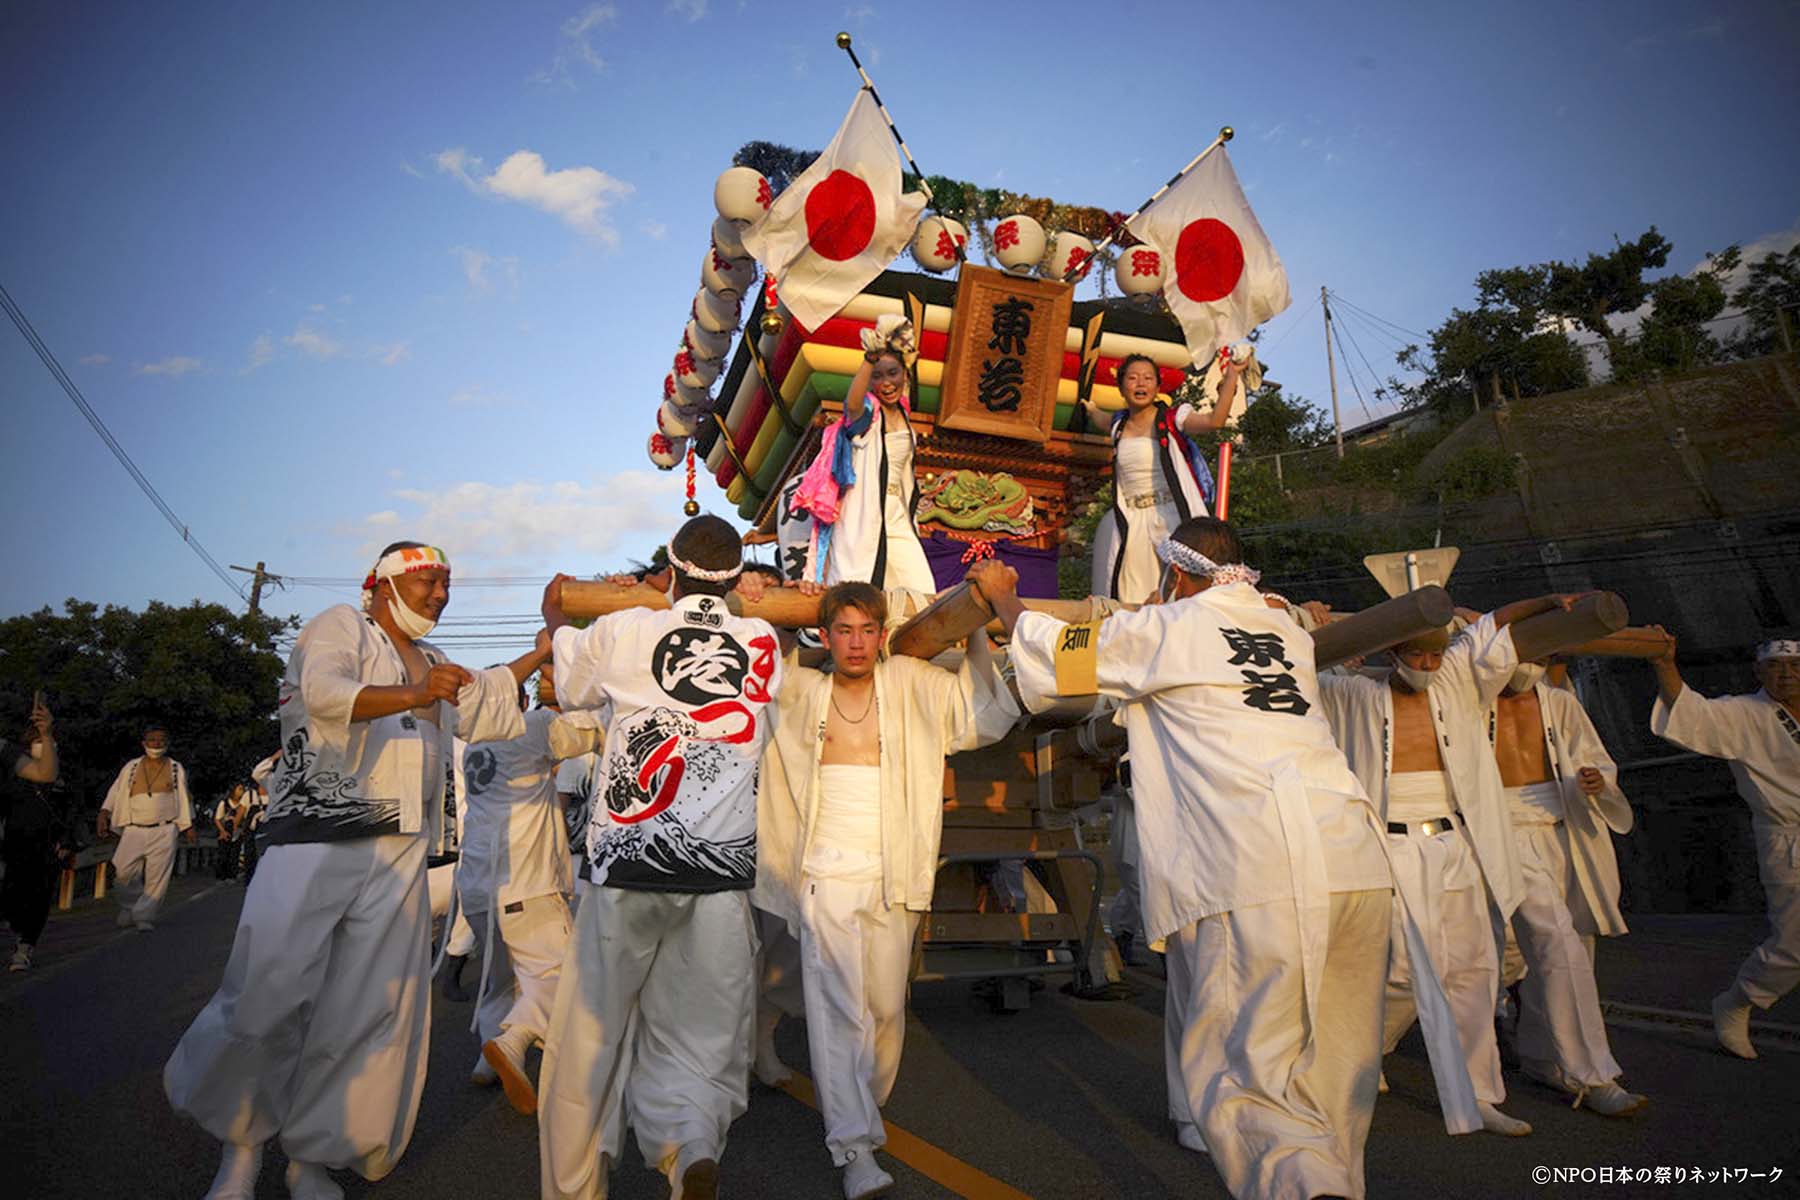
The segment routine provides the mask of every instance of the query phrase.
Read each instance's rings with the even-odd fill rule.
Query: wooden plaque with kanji
[[[1044,443],[1051,436],[1072,304],[1073,286],[1059,281],[1022,278],[993,269],[965,264],[961,270],[951,325],[937,422],[938,427]]]

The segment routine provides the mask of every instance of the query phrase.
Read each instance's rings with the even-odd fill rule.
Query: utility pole
[[[265,571],[266,562],[258,561],[254,569],[232,564],[231,569],[253,575],[252,591],[249,601],[249,614],[253,616],[260,614],[260,598],[265,581],[277,580],[277,577],[271,575]]]
[[[1336,446],[1336,456],[1341,460],[1344,455],[1344,446],[1340,415],[1332,345],[1331,315],[1329,307],[1327,287],[1321,285],[1321,304],[1324,316],[1325,339]]]

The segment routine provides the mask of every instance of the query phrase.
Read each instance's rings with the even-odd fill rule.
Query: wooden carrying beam
[[[1568,648],[1560,653],[1571,656],[1654,658],[1664,653],[1674,640],[1667,634],[1648,627],[1627,627],[1605,636]]]
[[[1315,666],[1321,670],[1388,648],[1435,629],[1442,629],[1454,616],[1454,603],[1442,586],[1428,585],[1352,614],[1335,619],[1313,633]]]
[[[1629,619],[1628,609],[1623,599],[1612,592],[1597,592],[1582,597],[1568,610],[1559,608],[1514,622],[1510,627],[1519,659],[1528,662],[1612,635],[1625,627]]]

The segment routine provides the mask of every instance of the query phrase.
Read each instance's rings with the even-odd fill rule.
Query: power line
[[[193,536],[188,527],[164,500],[90,405],[6,289],[0,284],[0,304],[58,383],[144,493],[182,539],[231,592],[244,599],[244,591],[218,562]]]
[[[1403,327],[1349,301],[1334,289],[1330,294],[1331,299],[1368,319],[1389,327],[1412,338],[1427,339],[1429,335]]]
[[[1337,326],[1333,325],[1331,329],[1332,336],[1337,345],[1340,356],[1345,359],[1346,374],[1351,383],[1359,404],[1367,419],[1373,421],[1373,415],[1364,399],[1347,354],[1344,351],[1342,339]]]

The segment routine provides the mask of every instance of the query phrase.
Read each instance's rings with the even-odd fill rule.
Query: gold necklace
[[[831,705],[841,719],[850,724],[860,724],[867,719],[875,703],[875,695],[872,687],[870,698],[862,715],[854,720],[847,716],[838,704],[835,686],[831,691]]]

